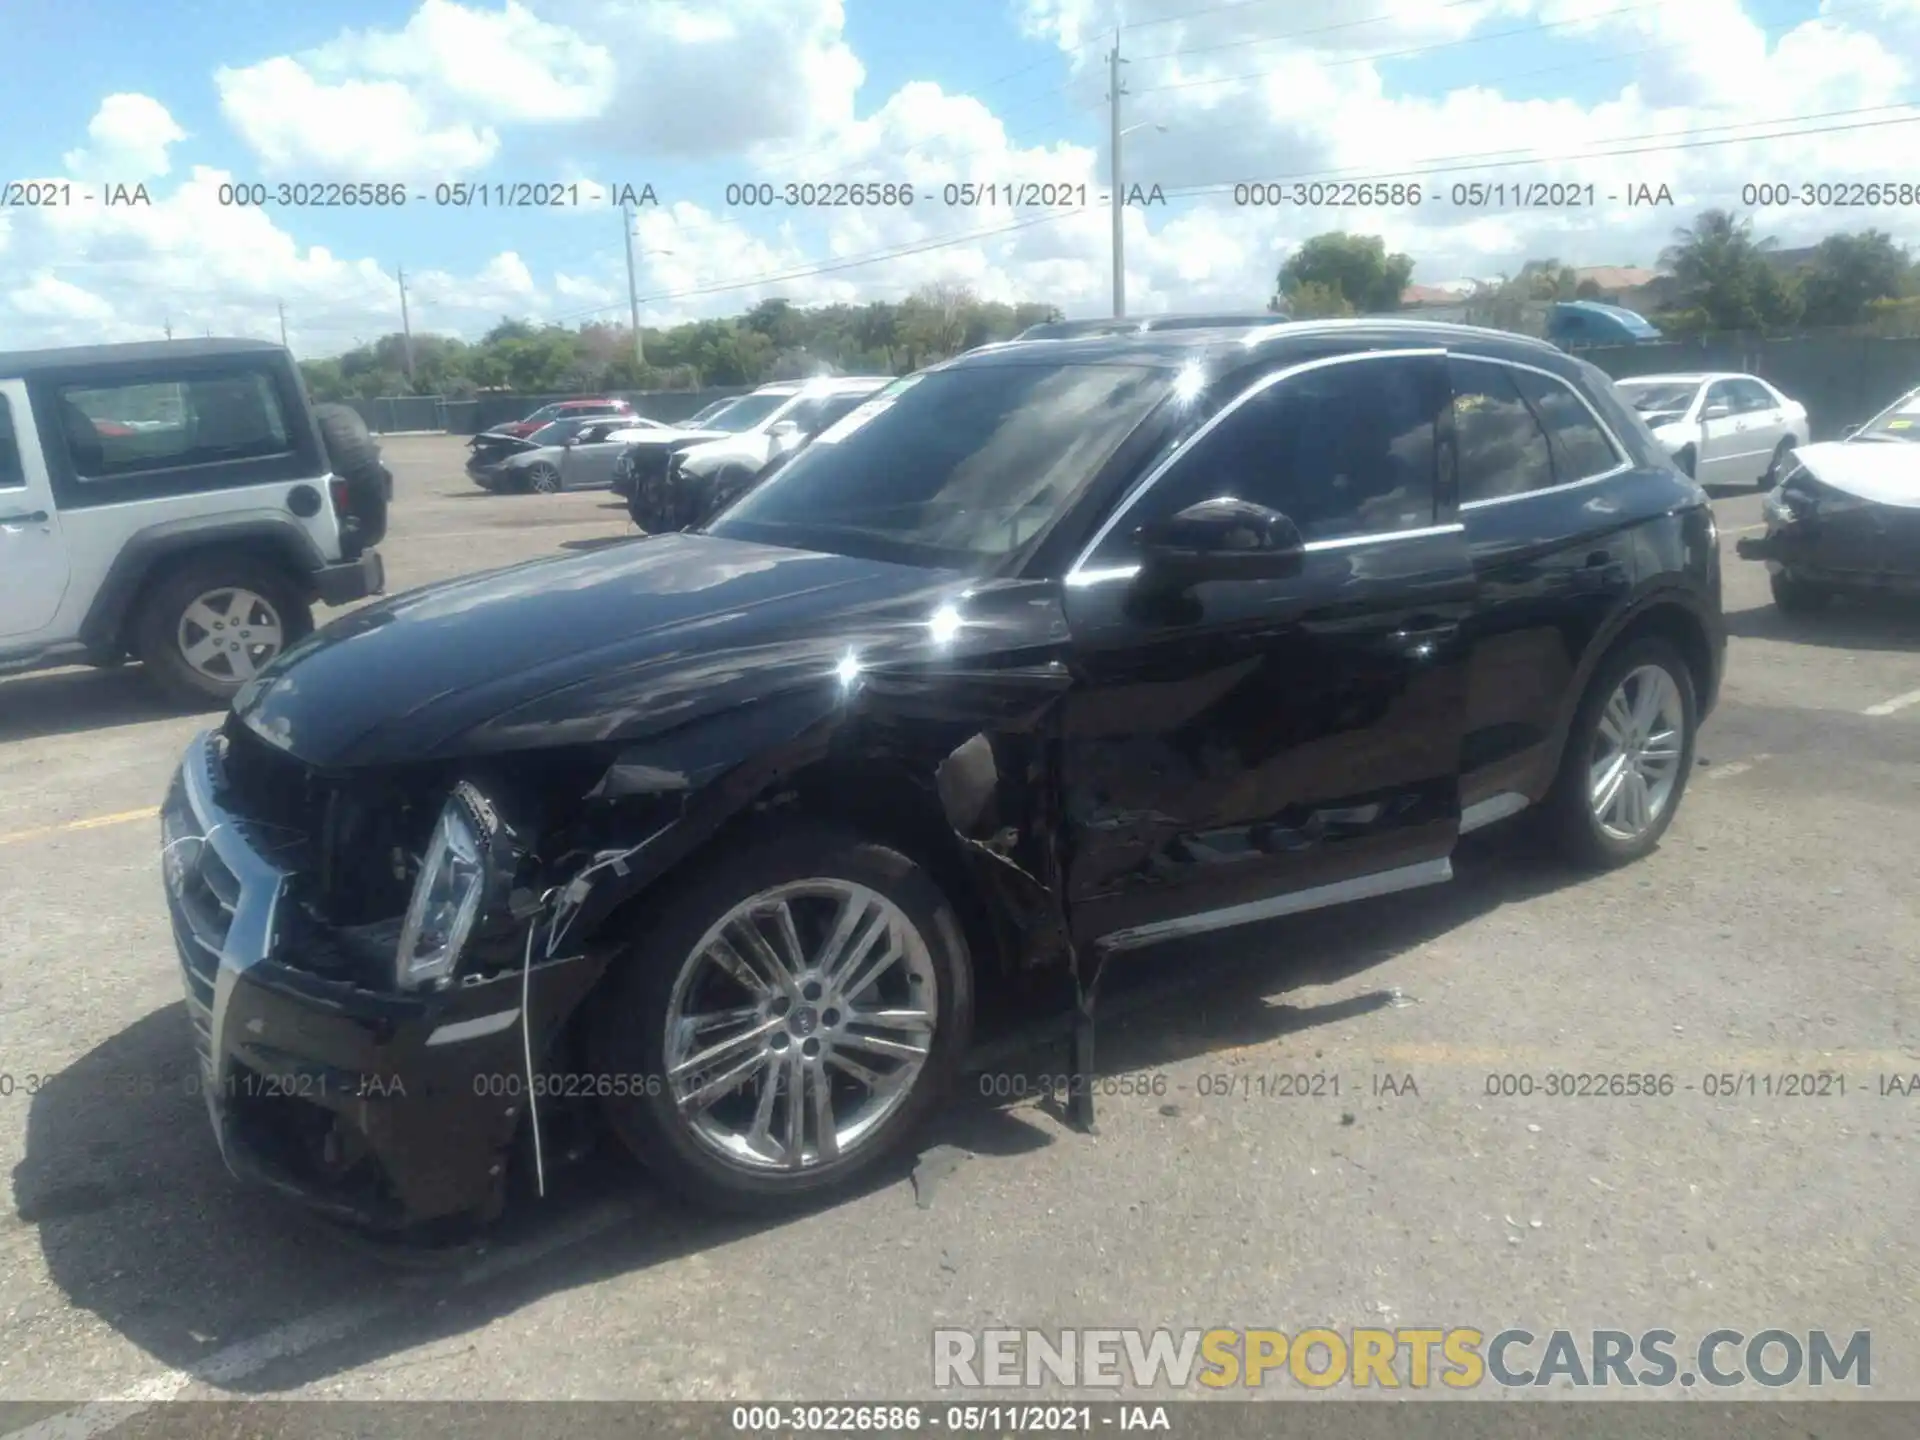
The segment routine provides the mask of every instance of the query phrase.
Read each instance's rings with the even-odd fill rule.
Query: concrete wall
[[[1813,439],[1836,439],[1843,427],[1863,421],[1920,384],[1920,337],[1862,337],[1818,336],[1763,340],[1735,336],[1577,349],[1573,352],[1617,378],[1663,372],[1738,371],[1761,376],[1807,408]]]

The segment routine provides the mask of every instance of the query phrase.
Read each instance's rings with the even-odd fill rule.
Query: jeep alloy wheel
[[[186,607],[177,624],[177,641],[183,661],[201,676],[223,685],[247,681],[278,654],[285,644],[284,624],[272,602],[244,586],[206,591]]]

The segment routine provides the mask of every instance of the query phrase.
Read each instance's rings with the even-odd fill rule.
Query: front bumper
[[[521,1011],[522,976],[513,972],[422,995],[377,991],[303,971],[286,938],[313,928],[294,923],[296,873],[281,850],[222,802],[219,741],[208,731],[192,742],[162,806],[164,884],[211,1125],[223,1158],[235,1176],[271,1187],[335,1219],[393,1233],[457,1215],[491,1220],[504,1204],[508,1160],[528,1094],[526,1048],[543,1057],[595,976],[584,958],[537,964],[527,978],[527,1015]]]
[[[352,561],[323,566],[314,573],[314,589],[320,600],[331,606],[341,605],[382,593],[385,585],[384,562],[377,550],[369,549]]]

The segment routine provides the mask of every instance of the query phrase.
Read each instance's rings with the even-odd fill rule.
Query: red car
[[[537,409],[522,420],[493,426],[487,433],[523,438],[555,420],[592,418],[633,414],[631,403],[623,400],[607,398],[587,398],[550,403]]]

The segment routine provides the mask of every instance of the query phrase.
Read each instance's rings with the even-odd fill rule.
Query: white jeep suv
[[[113,665],[134,657],[171,697],[191,704],[226,703],[259,669],[312,628],[312,603],[345,604],[383,590],[380,553],[392,481],[357,414],[343,406],[310,406],[297,367],[284,347],[248,340],[184,340],[0,354],[0,673],[71,664]]]

